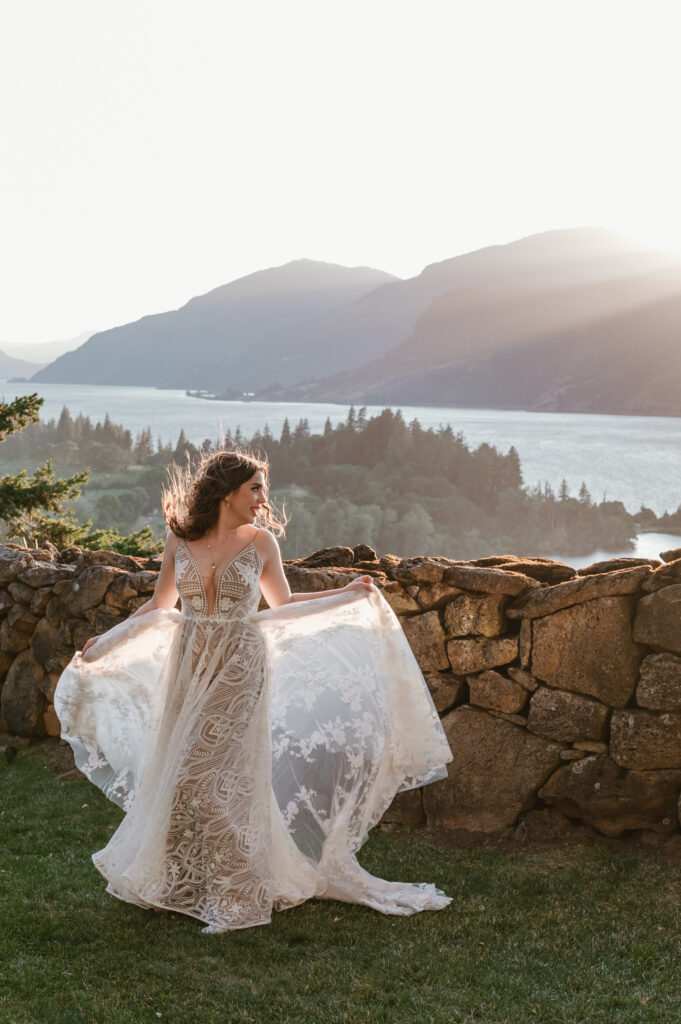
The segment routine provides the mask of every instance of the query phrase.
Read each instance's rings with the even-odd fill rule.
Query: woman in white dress
[[[210,933],[269,923],[272,909],[282,910],[314,897],[362,903],[389,915],[440,909],[451,901],[432,885],[383,881],[363,870],[354,856],[397,792],[443,778],[451,753],[424,680],[394,614],[366,575],[338,590],[291,595],[274,534],[282,530],[267,503],[267,465],[241,452],[220,450],[204,458],[194,475],[178,473],[164,496],[164,512],[170,528],[154,596],[128,619],[100,637],[91,638],[62,674],[55,695],[56,710],[81,770],[127,813],[107,846],[92,856],[113,895],[141,906],[169,909],[199,918]],[[258,612],[261,590],[271,610]],[[174,610],[179,594],[182,611]]]

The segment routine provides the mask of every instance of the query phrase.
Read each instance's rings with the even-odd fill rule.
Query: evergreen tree
[[[45,399],[38,397],[37,392],[30,395],[18,397],[8,404],[0,401],[0,442],[4,442],[8,435],[18,433],[28,425],[39,421],[39,411]]]
[[[67,407],[63,406],[56,429],[57,438],[61,441],[67,441],[73,439],[76,431],[74,422]]]
[[[583,505],[587,506],[591,506],[591,496],[585,482],[583,481],[580,487],[578,496],[579,500]]]
[[[75,430],[75,436],[79,442],[86,442],[90,440],[93,432],[93,428],[90,418],[79,413],[74,422]]]
[[[187,457],[193,459],[197,453],[197,449],[187,438],[184,429],[182,428],[178,437],[178,440],[173,455],[173,460],[179,464],[186,462]]]
[[[505,483],[506,487],[511,488],[521,487],[523,483],[523,479],[519,454],[515,446],[511,446],[507,454],[505,461]]]
[[[117,440],[117,433],[109,415],[108,411],[105,416],[102,432],[102,441],[106,444],[115,444]]]
[[[138,433],[133,451],[133,455],[138,464],[146,463],[154,454],[153,443],[153,436],[150,426]]]
[[[46,539],[55,542],[74,529],[73,511],[63,504],[66,500],[76,500],[89,477],[89,469],[65,479],[57,479],[49,458],[43,466],[38,467],[32,477],[24,470],[16,475],[6,475],[0,478],[0,520],[4,521],[8,537],[19,538],[31,543],[40,543]],[[36,422],[39,418],[39,410],[44,401],[35,394],[16,399],[10,403],[0,403],[0,441],[5,441],[6,437],[19,432],[30,423]]]
[[[294,442],[299,445],[310,437],[310,433],[309,422],[306,418],[302,418],[299,422],[294,431]]]

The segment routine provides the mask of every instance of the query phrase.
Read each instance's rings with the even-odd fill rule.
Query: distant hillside
[[[2,350],[0,350],[0,381],[7,381],[11,379],[20,377],[29,378],[39,370],[42,364],[12,357]]]
[[[95,333],[91,330],[83,332],[72,338],[31,344],[27,343],[6,343],[0,346],[9,356],[38,364],[42,367],[50,363],[66,352],[74,350],[84,343]],[[31,372],[36,372],[36,368]]]
[[[451,296],[440,299],[419,323],[413,337],[389,355],[355,371],[323,380],[314,387],[291,389],[290,398],[389,405],[409,404],[561,411],[681,416],[681,276],[675,283],[675,295],[660,295],[659,282],[633,281],[517,296],[489,296],[488,306],[457,309],[458,338],[445,339],[440,332],[441,315]],[[603,307],[618,294],[625,311],[610,316]]]
[[[681,320],[672,314],[681,291],[681,261],[672,255],[643,251],[610,234],[587,228],[542,234],[447,261],[446,274],[457,285],[436,297],[416,322],[409,336],[385,355],[354,370],[287,390],[289,400],[539,409],[568,411],[627,412],[676,415],[681,413],[681,357]],[[421,276],[443,271],[443,264],[425,270]]]
[[[288,385],[309,376],[320,376],[357,365],[368,357],[380,355],[390,346],[377,341],[368,348],[360,344],[332,347],[320,343],[327,326],[339,312],[379,286],[397,279],[386,273],[366,267],[349,268],[305,259],[244,277],[191,300],[179,310],[145,317],[134,323],[98,333],[76,351],[63,356],[34,376],[33,380],[70,383],[127,384],[260,392],[266,385]]]
[[[602,229],[578,228],[550,231],[472,252],[428,266],[414,278],[402,281],[380,271],[301,260],[247,276],[194,299],[179,310],[156,315],[100,333],[33,376],[32,380],[104,384],[141,384],[229,392],[255,392],[260,398],[350,403],[455,405],[576,411],[681,414],[675,393],[681,394],[678,335],[681,321],[672,313],[681,290],[681,256],[644,249],[637,243]]]

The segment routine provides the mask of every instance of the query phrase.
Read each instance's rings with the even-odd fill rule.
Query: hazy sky
[[[35,0],[4,5],[0,19],[1,343],[66,338],[88,328],[102,329],[185,303],[188,298],[250,272],[305,256],[346,265],[372,265],[404,277],[418,273],[427,263],[538,231],[581,224],[602,224],[657,244],[681,249],[681,150],[678,139],[681,63],[678,59],[677,3],[619,0],[448,0]]]

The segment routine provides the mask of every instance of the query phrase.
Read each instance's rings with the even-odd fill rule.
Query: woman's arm
[[[144,614],[150,611],[160,609],[171,610],[177,602],[179,595],[175,583],[175,573],[174,562],[179,540],[174,533],[168,531],[164,547],[161,568],[156,583],[153,596],[133,613],[130,618]]]
[[[278,543],[273,535],[265,530],[260,530],[255,543],[262,559],[263,569],[260,582],[262,592],[268,604],[272,608],[291,603],[320,598],[359,590],[369,594],[374,588],[370,576],[361,576],[344,587],[315,592],[292,594],[284,572]]]
[[[154,610],[161,609],[171,610],[175,605],[179,596],[175,583],[174,563],[175,555],[179,541],[176,535],[169,531],[166,540],[163,553],[161,568],[156,583],[153,596],[128,617],[130,618],[142,615]],[[89,638],[83,647],[83,653],[98,640],[99,634]]]

